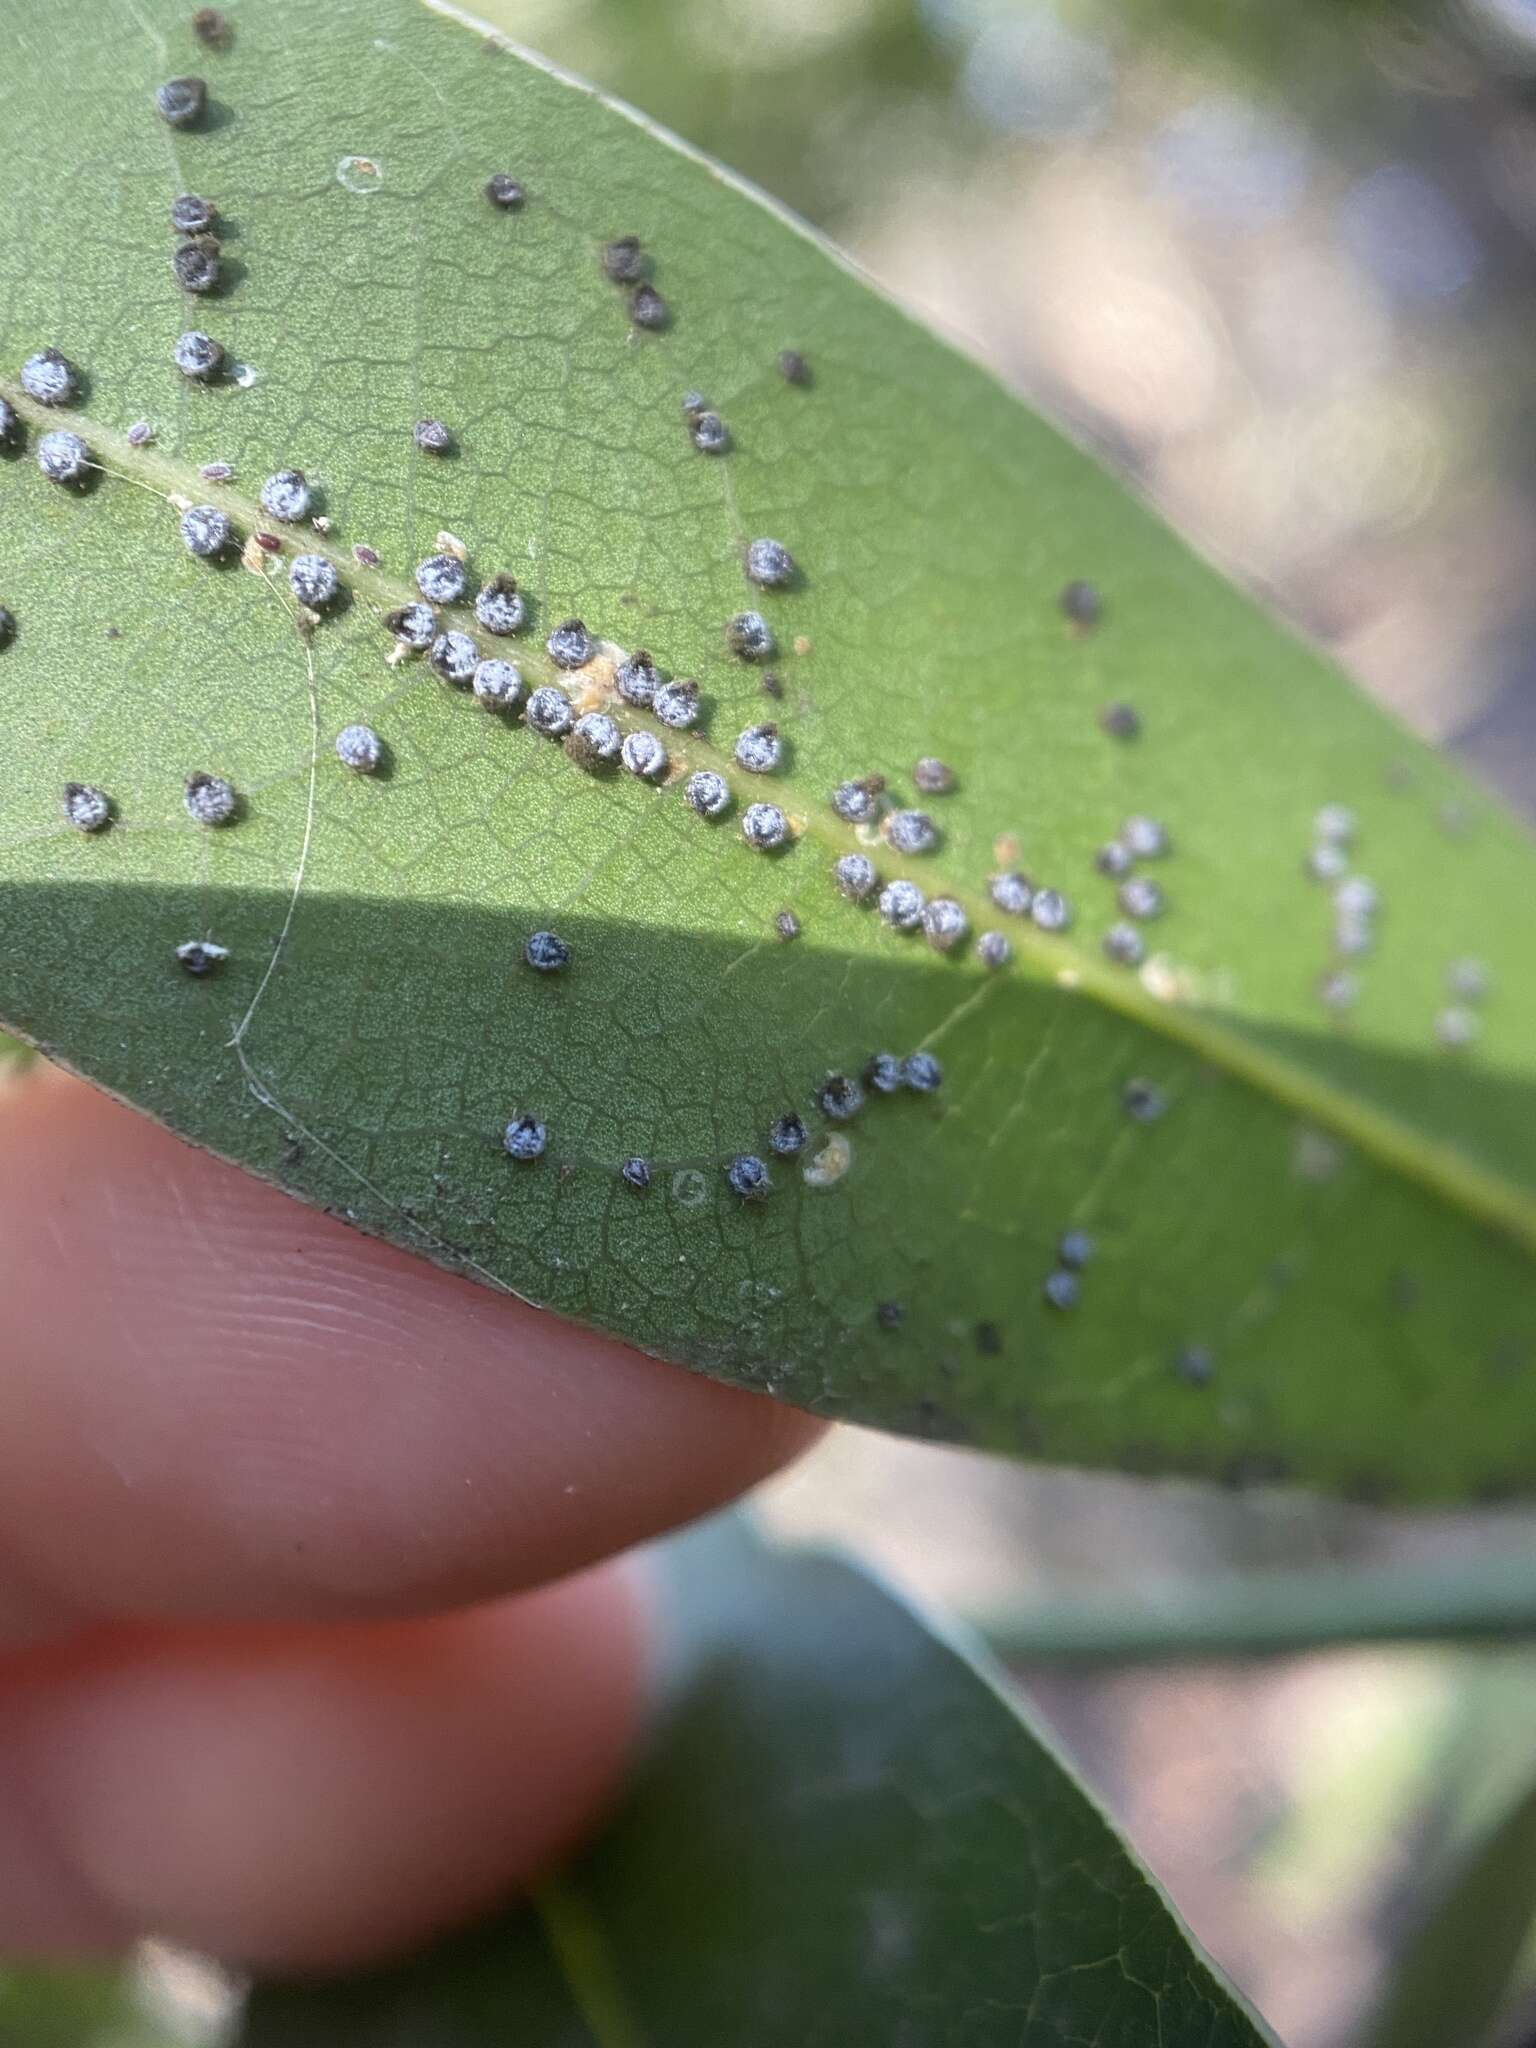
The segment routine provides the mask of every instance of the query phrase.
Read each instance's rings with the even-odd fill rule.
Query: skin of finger
[[[719,1386],[461,1278],[317,1213],[65,1076],[44,1070],[0,1098],[0,1267],[7,1313],[0,1329],[0,1616],[29,1631],[94,1618],[316,1618],[418,1613],[527,1587],[589,1563],[725,1502],[807,1446],[821,1425],[764,1397]]]
[[[211,1630],[116,1628],[0,1662],[0,1945],[8,1955],[102,1949],[150,1931],[268,1974],[333,1970],[399,1954],[526,1886],[573,1848],[614,1795],[635,1743],[643,1699],[647,1598],[636,1570],[620,1562],[517,1598],[427,1621]]]

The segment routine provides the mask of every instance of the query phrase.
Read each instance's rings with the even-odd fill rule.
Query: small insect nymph
[[[446,454],[452,448],[452,435],[445,423],[435,418],[418,420],[413,429],[413,438],[416,446],[425,453],[436,455]]]
[[[42,436],[37,445],[36,457],[39,469],[46,478],[62,486],[81,482],[93,466],[90,452],[82,437],[65,430],[54,430]]]
[[[312,507],[312,493],[305,474],[293,468],[274,473],[265,480],[260,489],[260,503],[270,517],[285,523],[298,523],[309,517]]]
[[[180,531],[184,544],[193,555],[204,558],[216,558],[226,553],[232,543],[233,531],[228,515],[212,505],[195,505],[187,508],[180,516]]]
[[[207,83],[199,77],[186,76],[169,79],[155,90],[155,106],[161,118],[173,127],[186,129],[197,124],[205,113],[207,102]]]
[[[503,211],[514,211],[523,204],[525,197],[523,185],[508,172],[495,172],[487,179],[483,188],[483,194],[489,203]]]
[[[551,739],[561,738],[572,729],[576,715],[567,694],[556,685],[544,685],[534,690],[529,698],[524,715],[526,724],[533,730]]]
[[[515,579],[505,574],[498,574],[485,582],[477,595],[474,608],[477,621],[486,631],[498,636],[505,636],[517,633],[527,620],[526,601],[519,592]]]
[[[23,390],[38,403],[47,406],[68,405],[79,393],[78,373],[66,357],[56,349],[49,347],[34,354],[21,365],[20,378]]]
[[[433,642],[428,657],[430,666],[446,682],[461,687],[471,684],[480,659],[480,650],[471,636],[455,629],[439,633]]]
[[[873,863],[862,853],[849,853],[838,858],[833,869],[833,877],[840,892],[854,902],[862,902],[873,892],[878,883],[878,875]]]
[[[785,381],[793,385],[806,386],[811,380],[811,371],[805,356],[797,349],[787,348],[780,351],[777,358],[778,369]]]
[[[742,835],[748,844],[759,850],[770,851],[786,845],[790,835],[787,817],[779,806],[764,802],[754,802],[746,807],[741,820]]]
[[[339,575],[334,565],[327,557],[317,554],[303,554],[295,557],[290,567],[289,580],[292,591],[299,603],[314,611],[323,610],[335,601],[340,591]]]
[[[239,803],[234,788],[225,778],[199,770],[188,777],[184,786],[184,804],[189,815],[196,823],[208,827],[224,826],[234,818]]]
[[[205,333],[193,329],[181,334],[174,347],[173,359],[177,368],[190,380],[207,381],[217,376],[224,363],[224,350],[220,343]]]
[[[526,1114],[515,1117],[506,1125],[503,1135],[503,1147],[513,1160],[523,1163],[535,1161],[545,1153],[549,1135],[545,1124]]]
[[[417,565],[414,574],[418,589],[428,602],[439,605],[455,603],[463,597],[467,582],[464,564],[455,555],[444,553],[428,557]]]
[[[667,327],[670,319],[670,309],[660,293],[650,284],[642,282],[632,291],[629,301],[629,316],[634,327],[654,331]]]
[[[603,248],[601,262],[605,276],[612,282],[620,284],[637,284],[644,278],[645,258],[639,236],[625,234],[610,241]]]
[[[549,633],[546,645],[550,657],[561,669],[578,670],[590,663],[596,650],[594,643],[583,621],[578,618],[569,618]]]
[[[745,572],[749,580],[764,588],[782,588],[792,583],[796,575],[796,564],[789,550],[775,539],[754,539],[747,547],[744,563]]]
[[[493,657],[478,662],[473,672],[472,687],[476,701],[488,710],[505,713],[515,712],[523,693],[524,685],[521,673],[514,663]]]
[[[731,789],[723,776],[712,770],[700,770],[689,776],[684,786],[683,794],[689,805],[702,816],[711,819],[721,816],[729,809],[732,799]]]
[[[570,964],[572,953],[570,945],[553,931],[541,930],[531,934],[524,946],[524,958],[528,965],[542,973],[554,973],[562,971]]]
[[[383,759],[383,743],[376,731],[366,724],[356,723],[347,726],[338,733],[335,743],[335,751],[341,763],[358,774],[373,774],[379,767]]]
[[[953,769],[937,757],[922,757],[913,765],[912,778],[914,786],[924,795],[938,795],[953,792],[956,780]]]
[[[112,811],[111,801],[105,792],[96,787],[72,782],[65,786],[63,808],[68,823],[76,830],[84,834],[93,834],[100,831],[110,822]]]
[[[711,409],[703,409],[690,414],[688,421],[689,434],[695,448],[707,454],[725,453],[730,441],[729,430],[719,414]]]
[[[629,1187],[638,1192],[645,1192],[650,1188],[652,1180],[652,1172],[650,1164],[644,1157],[634,1156],[623,1161],[620,1170],[620,1176]]]
[[[405,646],[420,651],[430,647],[438,632],[438,617],[429,605],[412,601],[387,613],[384,620],[385,626],[397,640]]]

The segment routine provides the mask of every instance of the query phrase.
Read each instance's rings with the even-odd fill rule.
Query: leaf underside
[[[1531,1486],[1536,1168],[1530,846],[1518,828],[1227,585],[1053,431],[760,200],[633,119],[450,16],[401,0],[249,4],[227,49],[201,50],[181,0],[61,0],[28,14],[0,83],[0,383],[26,430],[0,467],[0,597],[17,624],[0,657],[0,1021],[186,1135],[366,1229],[699,1369],[836,1415],[1048,1458],[1303,1481],[1370,1496],[1448,1498]],[[531,629],[482,647],[549,681],[544,635],[567,616],[703,685],[702,728],[666,736],[675,766],[726,771],[736,809],[707,824],[667,785],[597,774],[389,652],[382,620],[444,530],[527,592]],[[988,974],[972,944],[944,957],[836,892],[831,862],[866,843],[828,804],[838,782],[875,773],[940,825],[936,853],[872,858],[1011,937],[1014,963]],[[1347,803],[1384,905],[1347,1014],[1319,1002],[1335,921],[1326,891],[1302,875],[1316,810]],[[173,500],[215,503],[252,534],[261,479],[287,465],[312,477],[328,522],[250,568],[188,555]],[[1116,903],[1092,853],[1136,812],[1165,822],[1174,850],[1147,868],[1169,897],[1140,975],[1100,955]],[[943,1061],[941,1090],[879,1098],[835,1132],[812,1101],[823,1076],[924,1047]],[[217,201],[226,260],[219,294],[186,299],[171,276],[170,199],[187,190]],[[763,1203],[738,1202],[724,1169],[792,1109],[812,1128]],[[637,331],[597,252],[618,233],[641,236],[671,324]],[[1060,936],[991,909],[987,879],[1001,864],[1066,891],[1077,920]],[[1451,962],[1467,955],[1492,973],[1477,1043],[1448,1053],[1435,1040]],[[284,575],[298,549],[330,554],[349,600],[305,638]],[[22,359],[52,344],[83,369],[79,406],[50,416],[15,381]],[[78,429],[102,468],[80,493],[47,483],[32,452],[51,426]],[[724,622],[751,604],[772,624],[781,698],[725,646]],[[187,70],[209,77],[209,116],[187,133],[157,119],[152,88]],[[200,769],[229,777],[244,807],[218,832],[186,817],[182,779]],[[206,388],[178,375],[170,350],[188,326],[218,338],[234,372]],[[745,542],[781,538],[801,565],[794,588],[756,592],[742,574]],[[753,778],[730,760],[736,732],[767,717],[783,728],[785,768]],[[774,857],[747,848],[737,822],[752,798],[780,803],[797,836]],[[1075,1308],[1042,1292],[1067,1229],[1095,1240]],[[335,732],[361,718],[386,741],[386,772],[355,777],[332,754]],[[115,821],[87,838],[60,820],[66,782],[108,790]],[[729,422],[727,454],[695,450],[681,408],[697,388]],[[514,1165],[499,1134],[521,1112],[548,1124],[545,1158]],[[520,952],[539,927],[572,944],[567,973],[536,976]],[[197,937],[230,949],[220,972],[191,981],[172,950]],[[1102,623],[1073,626],[1058,597],[1076,579],[1103,592]],[[952,794],[917,798],[911,769],[926,754],[952,766]],[[503,214],[480,191],[497,169],[524,181],[526,204]],[[613,703],[608,657],[569,681],[584,702]],[[412,423],[434,415],[455,435],[446,459],[416,449]],[[1142,737],[1117,741],[1098,722],[1111,700],[1136,706]],[[1129,1082],[1159,1091],[1162,1116],[1127,1115]],[[812,365],[806,386],[778,374],[789,345]],[[618,1176],[633,1155],[652,1162],[648,1194]]]
[[[687,1617],[670,1708],[621,1812],[601,1842],[531,1910],[512,1914],[408,1966],[349,1983],[258,1992],[240,2048],[374,2048],[430,2041],[438,2048],[835,2048],[866,2042],[917,2048],[1063,2048],[1070,2043],[1255,2048],[1268,2039],[1197,1952],[1155,1888],[1066,1769],[991,1682],[891,1596],[838,1560],[762,1550],[741,1532],[715,1523],[668,1546],[673,1613]]]

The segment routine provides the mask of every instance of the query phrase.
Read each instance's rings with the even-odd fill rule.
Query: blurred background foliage
[[[949,331],[1133,479],[1189,536],[1280,607],[1418,731],[1461,754],[1528,814],[1536,811],[1536,356],[1536,0],[811,0],[478,0],[497,27],[634,103],[802,211],[915,310]],[[1176,1613],[1175,1593],[1231,1573],[1326,1572],[1335,1606],[1350,1573],[1476,1576],[1533,1550],[1530,1514],[1492,1511],[1410,1521],[1273,1493],[1234,1495],[1011,1468],[846,1431],[767,1492],[764,1510],[781,1531],[843,1539],[926,1596],[1004,1623],[1024,1684],[1201,1938],[1293,2048],[1393,2041],[1366,2017],[1449,1872],[1536,1777],[1536,1659],[1519,1645],[1346,1648],[1260,1660],[1080,1662],[1028,1656],[1032,1613],[1081,1598]],[[150,1949],[123,1981],[0,1974],[0,2048],[211,2048],[233,1994],[200,1965]],[[1503,2032],[1507,2048],[1536,2041],[1536,1961],[1526,1960]]]

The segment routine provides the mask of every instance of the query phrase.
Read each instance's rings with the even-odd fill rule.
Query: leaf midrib
[[[1515,1240],[1527,1253],[1536,1253],[1536,1193],[1484,1166],[1455,1146],[1427,1138],[1412,1125],[1319,1077],[1306,1067],[1262,1046],[1218,1013],[1155,998],[1129,973],[1112,973],[1069,937],[1043,934],[1026,919],[1002,919],[1017,958],[1036,978],[1070,994],[1089,998],[1186,1049],[1344,1140],[1375,1162]],[[191,465],[165,456],[151,443],[139,448],[80,408],[41,407],[16,384],[0,378],[0,390],[32,432],[68,427],[81,434],[103,475],[146,489],[164,501],[209,503],[227,512],[242,537],[269,527],[257,500],[227,483],[209,482]],[[375,602],[380,622],[386,612],[420,597],[413,581],[364,565],[326,532],[278,527],[281,538],[332,560],[354,598]],[[792,774],[771,778],[772,797],[801,827],[797,838],[821,843],[830,857],[864,848],[826,800],[798,787]],[[697,767],[713,767],[732,780],[733,756],[696,731],[681,734],[616,699],[628,726],[651,730],[664,740],[675,765],[658,794]],[[942,876],[942,892],[960,902],[975,929],[1000,922],[985,892],[943,875],[941,853],[918,863],[930,896]],[[537,678],[572,687],[573,673],[559,669],[535,641],[516,641],[516,664]],[[603,638],[603,651],[616,660],[629,651]],[[982,987],[984,997],[1005,978],[993,974]],[[570,774],[585,773],[576,763],[565,762]],[[446,615],[463,610],[467,607],[438,607]],[[289,557],[272,556],[273,571]]]

